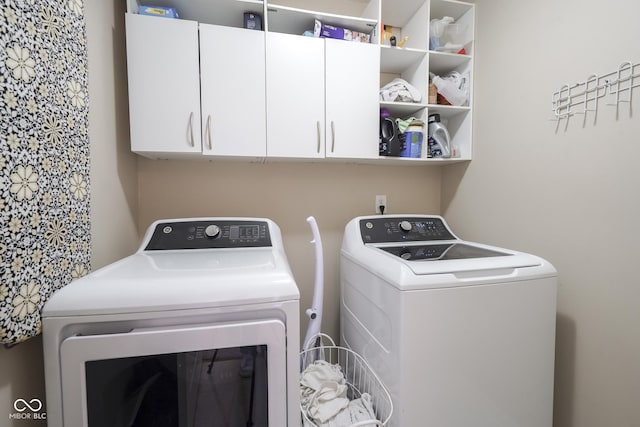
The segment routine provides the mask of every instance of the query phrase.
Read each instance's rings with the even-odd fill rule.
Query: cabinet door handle
[[[331,121],[331,125],[332,143],[331,150],[332,154],[334,152],[335,144],[335,134],[334,121]]]
[[[211,125],[211,115],[208,115],[207,122],[207,126],[206,124],[207,130],[208,146],[209,150],[212,150],[212,144]]]
[[[321,134],[320,121],[317,121],[317,153],[320,153],[321,143]]]
[[[189,118],[189,123],[188,128],[190,140],[189,142],[192,148],[193,147],[195,146],[195,142],[193,130],[193,120],[194,112],[191,112]]]

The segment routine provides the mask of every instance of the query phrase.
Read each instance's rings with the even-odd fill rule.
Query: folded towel
[[[325,423],[329,420],[333,418],[349,406],[349,400],[346,396],[347,386],[338,384],[334,382],[325,382],[322,386],[310,399],[310,403],[307,409],[308,413],[312,419],[321,423]]]
[[[318,424],[319,427],[349,427],[359,422],[368,421],[373,421],[369,424],[362,424],[361,427],[375,427],[378,425],[371,401],[371,397],[368,393],[363,393],[361,398],[350,401],[347,407],[343,409],[334,417],[327,421],[328,422]]]
[[[302,386],[318,390],[323,382],[330,381],[334,381],[340,384],[344,384],[345,380],[340,366],[332,364],[323,360],[318,360],[306,367],[301,376],[300,383]]]
[[[321,423],[325,423],[349,405],[349,400],[346,396],[347,388],[343,374],[339,365],[334,365],[322,360],[319,360],[310,365],[303,371],[300,382],[301,403],[306,410],[308,415],[315,421]]]
[[[392,102],[414,102],[416,103],[421,101],[421,95],[420,91],[405,80],[400,78],[395,78],[389,83],[381,88],[379,92],[380,98],[381,101]]]
[[[353,424],[360,421],[376,420],[375,412],[373,408],[371,396],[367,393],[363,393],[359,399],[352,400],[349,404],[348,408],[351,418],[351,423]],[[377,426],[373,423],[369,425],[364,425],[361,427]]]
[[[404,119],[396,118],[396,123],[400,132],[403,133],[408,129],[412,122],[418,120],[418,119],[414,117],[409,117],[411,118]]]
[[[315,424],[321,427],[347,427],[359,422],[371,420],[376,420],[371,397],[368,393],[363,393],[360,398],[349,401],[347,397],[348,386],[346,382],[340,366],[329,363],[323,360],[318,360],[306,368],[301,375],[300,384],[301,404],[307,415]],[[362,427],[375,427],[377,423],[373,422]]]

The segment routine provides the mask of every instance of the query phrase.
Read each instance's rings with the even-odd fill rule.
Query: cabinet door
[[[193,153],[201,153],[200,124],[200,96],[197,22],[192,21],[162,18],[133,14],[126,14],[126,34],[131,147],[134,152],[151,157],[162,157],[166,154]]]
[[[266,153],[265,78],[265,32],[245,29],[204,24],[200,24],[200,52],[203,155],[237,156],[253,156],[264,157]]]
[[[326,156],[342,158],[377,158],[379,150],[378,145],[379,121],[379,75],[380,53],[377,45],[330,39],[326,39],[325,67],[326,71]]]
[[[315,38],[278,33],[268,33],[266,47],[267,127],[267,155],[271,157],[320,158],[324,157],[324,55],[324,40]]]

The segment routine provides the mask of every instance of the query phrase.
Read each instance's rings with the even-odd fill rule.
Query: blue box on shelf
[[[153,16],[171,18],[177,19],[179,17],[176,9],[172,7],[152,6],[139,6],[138,11],[139,14]]]

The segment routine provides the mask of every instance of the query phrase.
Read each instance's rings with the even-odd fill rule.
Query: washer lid
[[[341,270],[342,276],[353,275],[349,280],[371,281],[370,276],[376,276],[402,291],[446,288],[549,277],[558,275],[552,265],[542,258],[530,254],[458,239],[440,216],[411,214],[407,215],[382,215],[353,218],[346,226],[340,254],[345,262]]]
[[[426,284],[425,280],[436,280],[457,281],[452,278],[481,279],[491,272],[497,272],[501,273],[540,266],[545,262],[538,257],[528,254],[471,242],[457,240],[445,242],[435,242],[431,244],[414,243],[401,246],[383,245],[365,245],[365,250],[359,258],[363,261],[373,270],[397,286],[402,287],[406,285],[411,287]]]
[[[283,253],[271,248],[232,248],[228,249],[212,249],[139,252],[101,269],[62,288],[52,296],[43,309],[43,317],[59,316],[126,313],[213,307],[233,306],[299,299],[299,292]]]
[[[454,242],[455,243],[434,244],[393,246],[387,247],[380,247],[380,249],[405,260],[416,261],[450,260],[459,259],[464,259],[487,258],[501,256],[511,256],[514,254],[471,245],[470,244]]]

